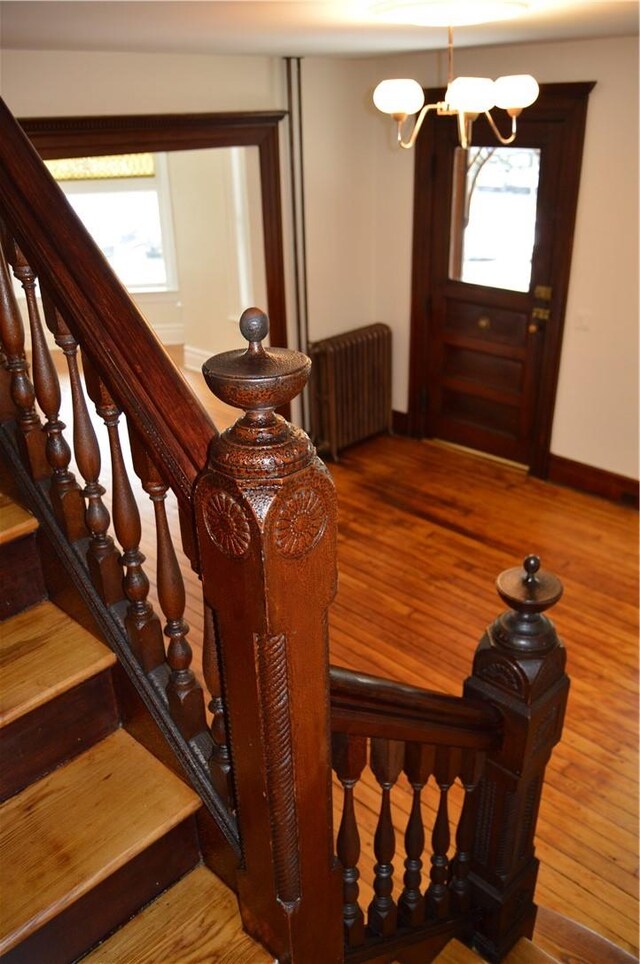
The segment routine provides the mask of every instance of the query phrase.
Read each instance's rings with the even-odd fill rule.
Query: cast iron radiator
[[[319,451],[329,451],[335,461],[338,457],[338,452],[344,448],[377,433],[391,430],[391,330],[386,324],[377,323],[308,344],[308,353],[312,360],[310,389],[311,436]]]

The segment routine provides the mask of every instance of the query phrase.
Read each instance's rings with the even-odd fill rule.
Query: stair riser
[[[116,729],[119,721],[111,670],[107,670],[87,680],[3,728],[0,732],[0,801],[4,801],[53,769],[87,749]]]
[[[47,596],[34,533],[1,546],[0,551],[0,583],[2,590],[0,597],[0,620],[4,620],[41,601]]]
[[[33,964],[40,961],[49,964],[69,964],[126,921],[142,907],[174,883],[199,862],[195,817],[190,817],[144,851],[3,956],[1,964]]]

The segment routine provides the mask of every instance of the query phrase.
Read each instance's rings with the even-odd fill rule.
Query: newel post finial
[[[326,612],[336,587],[336,509],[333,483],[307,436],[275,412],[305,387],[311,361],[300,352],[263,347],[269,324],[265,313],[254,307],[243,313],[239,327],[249,346],[211,357],[203,367],[204,378],[218,398],[245,411],[235,424],[211,443],[208,464],[196,486],[194,500],[205,602],[213,609],[237,812],[245,865],[239,877],[239,902],[246,929],[261,939],[279,959],[304,964],[322,964],[342,960],[341,883],[332,862],[329,692]]]
[[[537,909],[533,899],[538,866],[533,844],[546,764],[561,735],[570,681],[565,674],[566,653],[553,624],[545,614],[561,597],[563,585],[553,573],[543,570],[538,555],[528,554],[521,565],[501,573],[496,584],[499,596],[510,608],[489,625],[476,650],[472,676],[465,682],[465,695],[490,701],[504,716],[502,744],[489,754],[485,774],[480,786],[479,815],[470,876],[478,922],[474,938],[475,945],[490,960],[500,960],[521,936],[531,937]]]

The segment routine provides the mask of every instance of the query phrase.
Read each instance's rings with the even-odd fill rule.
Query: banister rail
[[[218,435],[215,426],[194,396],[123,287],[114,277],[100,250],[64,198],[63,193],[46,170],[32,144],[16,123],[4,102],[0,98],[0,207],[11,231],[97,369],[108,379],[111,391],[155,457],[183,507],[189,506],[194,480],[205,463],[209,441]]]
[[[489,749],[499,745],[502,729],[502,719],[500,713],[487,703],[480,700],[445,695],[387,679],[331,665],[330,671],[332,731],[443,745],[479,749]]]

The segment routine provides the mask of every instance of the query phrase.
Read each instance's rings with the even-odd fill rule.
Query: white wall
[[[183,341],[189,353],[190,367],[198,368],[211,354],[240,347],[238,321],[241,311],[249,305],[242,300],[240,287],[239,246],[244,240],[238,236],[240,230],[247,229],[247,255],[252,267],[248,300],[252,304],[264,304],[266,300],[259,171],[257,147],[230,149],[213,149],[170,152],[168,156],[179,286],[177,307],[183,322]],[[234,197],[232,164],[246,165],[246,174],[251,175],[251,196],[254,205],[251,225],[238,223]],[[233,158],[234,150],[243,152],[243,158]],[[245,172],[241,169],[238,174],[246,181]]]
[[[455,73],[492,76],[504,73],[531,72],[542,82],[595,80],[597,84],[590,97],[570,288],[552,444],[554,454],[632,477],[638,476],[637,365],[638,269],[638,47],[636,37],[462,50],[456,52]],[[444,56],[416,54],[363,61],[304,63],[305,124],[308,233],[316,242],[310,251],[311,323],[314,338],[339,330],[337,319],[343,320],[342,329],[376,320],[390,323],[394,334],[394,408],[407,410],[413,177],[413,154],[394,147],[391,122],[369,104],[374,85],[385,76],[412,76],[428,87],[446,83]]]
[[[280,60],[272,58],[164,54],[4,50],[0,62],[0,94],[16,116],[37,116],[118,114],[250,110],[283,108],[284,100]]]
[[[543,81],[597,80],[589,106],[581,191],[552,449],[555,454],[629,476],[637,476],[637,327],[638,297],[637,40],[623,38],[496,48],[462,49],[456,53],[456,72],[488,74],[529,71]],[[308,58],[303,61],[303,86],[310,332],[313,339],[374,321],[389,322],[394,332],[394,408],[407,410],[413,155],[393,148],[391,124],[369,104],[372,89],[382,76],[412,75],[428,86],[446,81],[443,55],[416,54],[363,60]],[[0,62],[0,93],[18,116],[281,108],[285,103],[282,62],[271,58],[5,51]],[[287,206],[286,164],[283,157],[283,195]]]

